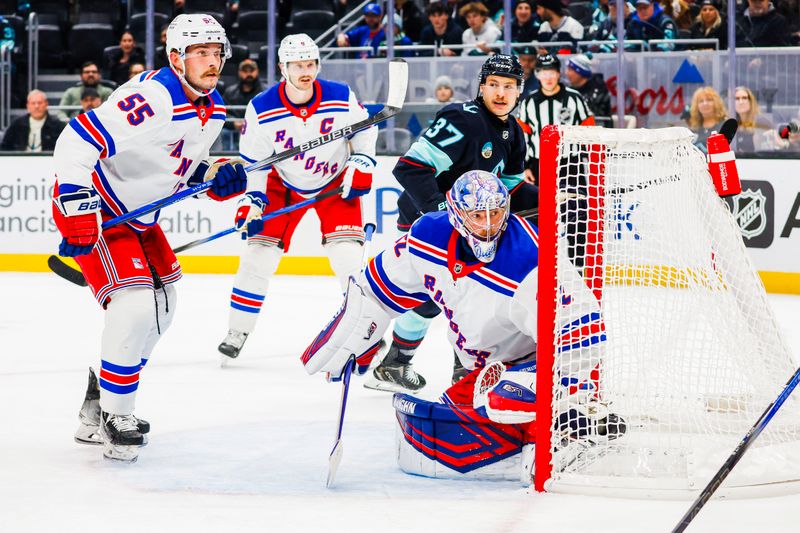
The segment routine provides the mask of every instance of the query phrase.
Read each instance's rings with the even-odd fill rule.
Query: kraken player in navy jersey
[[[475,99],[464,103],[450,104],[439,111],[431,125],[399,160],[393,172],[395,177],[404,189],[398,201],[398,230],[405,232],[422,214],[445,210],[445,195],[459,176],[470,170],[483,170],[498,176],[512,194],[512,210],[530,209],[538,204],[538,190],[523,181],[526,146],[523,132],[512,114],[519,101],[522,88],[524,72],[516,56],[498,54],[489,58],[481,68],[479,93]],[[431,319],[440,313],[440,309],[429,301],[395,320],[392,345],[380,365],[375,368],[364,387],[392,391],[416,391],[425,386],[425,379],[412,369],[411,360],[427,331]],[[466,374],[456,357],[454,364],[453,382]]]

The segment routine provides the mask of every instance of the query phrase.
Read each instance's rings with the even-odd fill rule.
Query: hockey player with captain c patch
[[[308,209],[314,209],[319,216],[323,247],[344,291],[348,276],[360,267],[364,235],[360,196],[370,192],[375,164],[376,127],[357,132],[352,138],[335,140],[263,170],[249,173],[247,191],[236,214],[235,225],[247,238],[247,246],[242,255],[230,298],[229,331],[218,348],[223,355],[223,363],[238,356],[248,336],[252,331],[267,295],[270,278],[277,268],[282,255],[289,250],[294,231]],[[283,81],[258,95],[248,104],[240,144],[240,156],[247,161],[254,162],[367,118],[368,114],[347,85],[317,78],[320,62],[319,50],[311,38],[302,33],[283,38],[278,53]],[[263,222],[262,215],[342,186],[342,194],[319,200],[309,207]]]
[[[440,409],[451,410],[456,418],[470,412],[464,423],[499,429],[511,423],[530,445],[534,434],[527,431],[535,416],[536,294],[537,290],[538,238],[536,229],[521,218],[510,214],[509,193],[500,179],[485,171],[469,171],[456,180],[446,197],[446,212],[426,213],[394,245],[376,256],[357,279],[351,278],[342,309],[309,346],[301,358],[308,373],[329,372],[334,376],[341,375],[344,366],[354,354],[361,374],[369,367],[366,358],[393,318],[424,303],[437,306],[449,322],[448,339],[468,375],[445,391]],[[583,287],[560,302],[567,318],[561,329],[573,343],[587,342],[593,347],[578,367],[560,369],[561,375],[579,384],[588,382],[604,347],[605,333],[598,303],[575,269],[565,267],[565,279],[578,278],[568,286]],[[498,365],[501,370],[488,385],[475,383],[486,376],[482,369]],[[578,418],[586,429],[602,423],[585,410]],[[475,441],[475,456],[492,446]],[[595,328],[581,328],[587,320],[597,323]],[[415,399],[409,396],[396,396],[412,403]],[[579,428],[567,432],[577,436]]]

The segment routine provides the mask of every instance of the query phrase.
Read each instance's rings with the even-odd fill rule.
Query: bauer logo
[[[767,248],[772,244],[774,236],[774,190],[772,185],[765,181],[742,181],[742,193],[731,198],[731,208],[733,216],[740,228],[746,246],[756,248]]]

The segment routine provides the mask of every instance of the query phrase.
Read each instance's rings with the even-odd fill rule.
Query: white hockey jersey
[[[284,81],[259,94],[248,104],[240,139],[240,157],[251,163],[290,149],[322,135],[368,118],[368,113],[347,85],[321,79],[315,81],[312,99],[306,105],[296,106],[290,102],[286,94]],[[341,172],[350,153],[346,139],[339,139],[278,163],[274,167],[287,187],[306,197],[312,196],[324,188]],[[354,152],[362,153],[374,158],[377,128],[373,127],[354,134],[350,140]],[[248,172],[248,191],[265,191],[267,177],[272,167],[259,172]]]
[[[61,190],[71,187],[92,187],[98,192],[105,212],[117,216],[174,193],[183,188],[201,161],[208,158],[210,148],[219,135],[226,117],[226,111],[219,93],[215,90],[211,92],[209,105],[198,107],[185,96],[180,80],[166,67],[156,71],[144,72],[118,88],[99,108],[75,117],[63,131],[56,144],[54,156],[57,181]],[[156,223],[158,216],[156,212],[128,223],[139,232]]]
[[[390,314],[396,315],[430,300],[438,305],[449,322],[448,337],[464,367],[469,370],[482,367],[491,362],[522,363],[534,358],[536,350],[538,239],[535,229],[522,219],[512,214],[492,263],[465,264],[460,258],[465,254],[459,243],[459,236],[448,220],[446,212],[431,212],[415,221],[409,233],[399,239],[393,248],[385,250],[371,261],[359,285]],[[583,286],[584,290],[561,298],[559,304],[565,307],[568,317],[559,329],[561,337],[571,342],[560,347],[562,351],[581,344],[599,345],[606,339],[597,301],[585,284],[569,283],[571,287]],[[589,368],[597,361],[585,361],[581,368],[564,369],[568,374]],[[578,271],[572,270],[566,275],[579,276]],[[593,322],[599,327],[585,327]]]

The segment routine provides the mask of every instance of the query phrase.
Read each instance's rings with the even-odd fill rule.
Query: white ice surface
[[[102,313],[87,289],[77,288],[51,274],[2,274],[0,283],[0,532],[176,531],[445,532],[669,532],[688,507],[686,502],[643,501],[532,493],[514,482],[459,482],[408,476],[397,469],[394,453],[394,416],[389,394],[364,390],[359,379],[353,382],[344,431],[344,456],[333,490],[324,487],[340,391],[339,385],[327,384],[321,376],[307,376],[298,356],[340,303],[334,278],[278,277],[273,281],[259,324],[238,361],[221,370],[216,347],[226,331],[230,276],[186,276],[179,284],[178,315],[142,375],[136,413],[152,423],[150,442],[134,465],[120,465],[102,459],[100,448],[77,445],[72,441],[89,365],[97,366]],[[688,530],[692,532],[797,532],[800,495],[752,500],[711,501]],[[415,360],[418,370],[429,379],[430,396],[435,396],[447,383],[453,358],[444,338],[444,323],[436,322]],[[800,297],[769,296],[794,354],[800,353]]]

